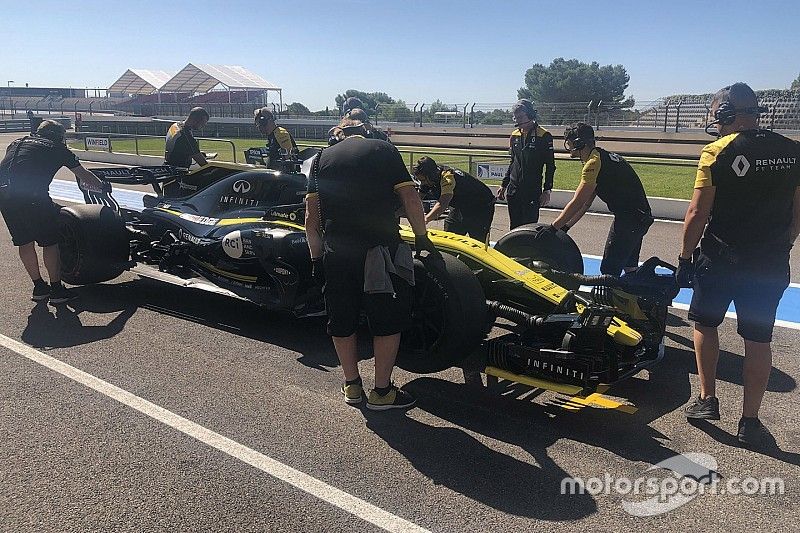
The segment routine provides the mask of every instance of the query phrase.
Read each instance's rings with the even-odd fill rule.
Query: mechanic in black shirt
[[[738,334],[744,338],[745,354],[743,366],[744,399],[738,433],[740,443],[753,446],[768,444],[769,434],[757,417],[771,370],[771,338],[779,301],[789,282],[789,251],[800,232],[800,151],[796,142],[781,135],[758,128],[759,115],[767,109],[759,107],[756,93],[745,83],[736,83],[717,92],[711,106],[719,138],[705,147],[701,153],[693,196],[687,211],[677,277],[680,284],[694,289],[688,317],[695,322],[694,341],[700,386],[700,394],[686,409],[686,418],[720,420],[719,403],[715,395],[716,370],[719,354],[718,328],[731,302],[736,306]]]
[[[363,387],[359,372],[356,331],[362,309],[366,314],[373,341],[375,364],[375,388],[370,392],[366,407],[375,410],[411,407],[415,399],[392,384],[391,375],[399,346],[401,332],[411,324],[413,265],[410,248],[402,242],[395,213],[395,203],[398,196],[416,236],[415,248],[418,254],[423,250],[435,256],[439,255],[427,235],[421,201],[400,154],[394,146],[384,141],[364,138],[365,123],[345,117],[339,125],[346,137],[334,146],[324,149],[314,162],[310,173],[305,223],[315,279],[321,282],[324,264],[324,291],[328,323],[327,327],[343,369],[345,380],[342,391],[348,404],[361,402]],[[373,289],[371,280],[376,274],[386,282],[384,290]],[[376,257],[381,263],[376,267]]]
[[[267,136],[267,142],[268,156],[267,167],[272,169],[279,170],[282,168],[281,162],[285,159],[297,153],[298,150],[295,141],[288,130],[277,125],[273,114],[267,107],[262,107],[254,112],[254,121],[256,126],[260,133]]]
[[[34,285],[32,300],[37,302],[49,299],[52,304],[64,303],[74,297],[61,283],[59,247],[60,238],[59,217],[60,206],[54,204],[49,194],[49,187],[57,171],[62,167],[68,167],[81,183],[84,189],[100,190],[102,185],[96,176],[84,168],[73,153],[65,146],[65,128],[56,121],[44,120],[38,127],[35,134],[16,140],[10,144],[0,166],[0,181],[4,185],[0,206],[0,210],[11,235],[13,244],[18,247],[19,256]],[[43,248],[42,254],[49,277],[49,284],[42,279],[34,242]]]
[[[490,232],[494,211],[494,194],[485,184],[463,171],[446,166],[439,165],[431,158],[426,156],[419,159],[412,169],[412,174],[421,182],[420,192],[424,197],[437,200],[432,209],[425,216],[426,223],[437,220],[440,214],[450,207],[450,211],[445,219],[444,226],[445,231],[469,236],[480,241],[485,242]]]
[[[637,269],[643,238],[653,222],[650,206],[640,179],[628,162],[619,155],[596,146],[594,131],[590,125],[580,122],[564,130],[565,147],[573,158],[579,158],[584,164],[579,185],[573,197],[552,224],[555,229],[569,230],[583,216],[597,196],[607,204],[614,217],[607,239],[600,269],[602,274],[619,276],[622,271],[631,271]]]
[[[198,165],[203,166],[207,164],[206,156],[200,151],[199,144],[193,135],[191,131],[202,129],[208,122],[210,117],[207,111],[201,107],[194,107],[185,121],[175,123],[169,128],[166,136],[165,153],[165,164],[185,168],[190,168],[193,159]]]
[[[510,136],[510,149],[511,161],[496,197],[501,200],[507,200],[511,229],[526,224],[538,222],[540,207],[549,204],[555,169],[553,139],[551,134],[537,124],[537,113],[532,102],[526,99],[521,99],[512,108],[513,117],[517,127]]]

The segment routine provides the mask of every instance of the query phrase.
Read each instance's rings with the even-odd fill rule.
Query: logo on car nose
[[[249,192],[251,189],[251,185],[248,181],[244,180],[237,180],[233,185],[233,191],[241,194]]]

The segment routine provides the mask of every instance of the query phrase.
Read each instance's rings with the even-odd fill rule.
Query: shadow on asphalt
[[[561,495],[561,480],[574,475],[561,468],[548,454],[548,448],[565,439],[603,449],[629,461],[655,464],[679,454],[669,447],[669,438],[650,426],[653,421],[682,407],[692,397],[689,374],[696,371],[693,351],[669,346],[664,359],[648,376],[630,379],[615,385],[610,394],[636,400],[638,411],[632,415],[587,407],[575,411],[562,409],[566,396],[544,404],[531,401],[541,393],[526,386],[504,382],[486,387],[460,384],[432,377],[419,377],[403,387],[417,398],[417,407],[458,427],[430,426],[413,419],[381,416],[365,411],[368,426],[391,447],[401,453],[421,472],[434,481],[477,501],[512,514],[546,520],[575,520],[597,512],[597,504],[590,495]],[[519,447],[529,454],[536,466],[490,449],[466,431]],[[740,357],[728,354],[720,359],[721,376],[731,376],[740,370]],[[736,446],[736,438],[711,424],[705,431],[722,444]],[[799,455],[775,448],[759,452],[797,466]],[[794,389],[794,382],[787,376],[779,378],[779,393]]]

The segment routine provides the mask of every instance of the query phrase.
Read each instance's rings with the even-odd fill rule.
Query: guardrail
[[[67,141],[83,141],[84,150],[91,151],[89,145],[91,139],[108,139],[106,147],[98,151],[105,151],[111,153],[116,153],[138,155],[163,156],[164,151],[165,138],[161,136],[91,132],[67,133]],[[196,137],[202,148],[202,144],[219,143],[230,145],[231,161],[237,163],[238,159],[236,146],[234,142],[228,139]],[[115,144],[118,148],[121,140],[123,149],[115,148]],[[208,152],[214,150],[203,150]]]

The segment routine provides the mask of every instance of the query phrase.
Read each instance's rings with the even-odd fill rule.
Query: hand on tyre
[[[314,281],[317,286],[322,287],[325,283],[325,276],[323,262],[322,258],[316,258],[312,260],[312,277]]]
[[[506,191],[505,187],[503,187],[501,186],[498,190],[496,195],[497,199],[501,200],[505,200],[505,195]]]
[[[694,270],[694,266],[691,258],[683,258],[679,256],[678,261],[678,266],[675,275],[678,287],[691,287],[692,285]]]
[[[426,233],[419,235],[415,235],[415,241],[414,245],[415,249],[415,257],[420,258],[422,257],[422,252],[425,251],[428,253],[427,257],[433,257],[441,260],[441,254],[435,247]]]

